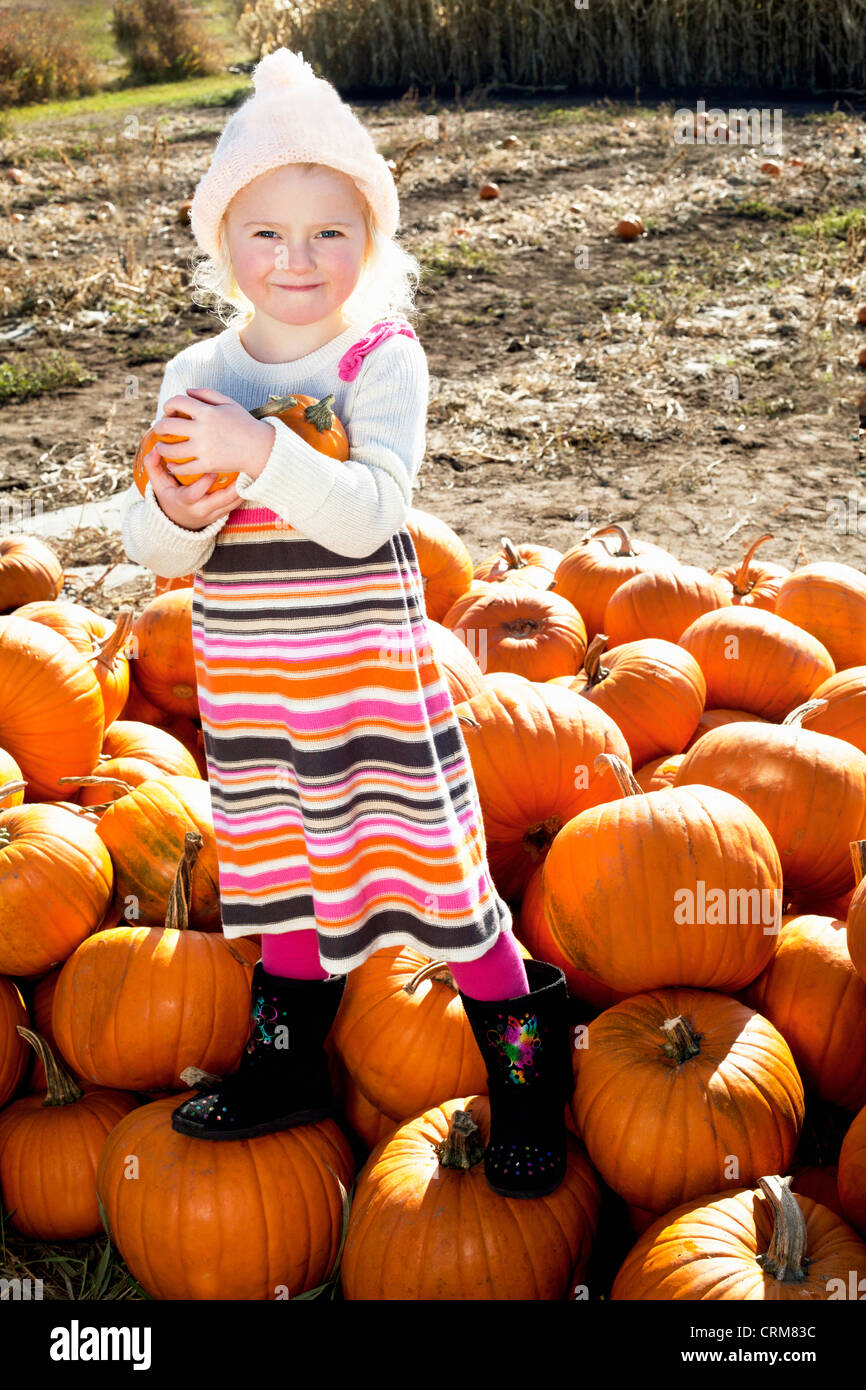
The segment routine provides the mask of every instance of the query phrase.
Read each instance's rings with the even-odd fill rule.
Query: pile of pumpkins
[[[234,1071],[247,1037],[250,982],[261,940],[221,936],[217,860],[198,707],[190,583],[158,580],[153,600],[110,621],[60,597],[63,569],[45,543],[25,536],[0,542],[0,1187],[12,1228],[53,1243],[109,1233],[142,1290],[155,1299],[275,1299],[340,1285],[344,1299],[822,1299],[866,1297],[866,578],[845,564],[811,563],[792,572],[757,556],[771,536],[757,536],[736,564],[709,573],[613,525],[594,530],[566,552],[510,541],[477,565],[449,525],[415,508],[407,518],[423,585],[431,659],[445,675],[479,789],[490,869],[525,953],[562,966],[572,999],[573,1080],[567,1177],[553,1194],[527,1202],[499,1197],[486,1186],[482,1157],[490,1122],[485,1070],[448,967],[407,948],[382,949],[351,974],[328,1044],[337,1108],[335,1119],[247,1141],[211,1144],[174,1133],[169,1116],[200,1075]]]

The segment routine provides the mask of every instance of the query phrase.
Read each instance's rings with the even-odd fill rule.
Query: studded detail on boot
[[[266,973],[260,961],[254,969],[250,1010],[250,1032],[237,1072],[216,1083],[198,1083],[199,1095],[182,1103],[172,1114],[172,1128],[189,1136],[212,1140],[243,1139],[319,1121],[333,1113],[333,1099],[326,1055],[322,1047],[333,1023],[345,986],[346,976],[336,976],[323,980],[297,980]]]
[[[531,993],[510,1000],[480,1001],[461,993],[464,1009],[487,1067],[491,1112],[490,1140],[485,1151],[485,1176],[490,1187],[502,1196],[532,1198],[553,1192],[566,1174],[567,1138],[563,1107],[573,1091],[567,990],[563,971],[545,962],[525,961]]]

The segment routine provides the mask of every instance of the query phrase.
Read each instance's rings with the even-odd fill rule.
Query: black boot
[[[346,982],[345,974],[321,980],[294,979],[268,974],[259,960],[253,973],[250,1014],[252,1029],[237,1072],[221,1081],[197,1084],[198,1098],[186,1100],[172,1114],[172,1129],[189,1136],[212,1140],[246,1139],[267,1133],[316,1122],[332,1114],[333,1101],[327,1061],[323,1046],[337,1012]]]
[[[463,1006],[488,1069],[491,1116],[490,1140],[485,1151],[485,1176],[490,1187],[501,1196],[530,1198],[547,1195],[558,1187],[566,1172],[567,1146],[564,1106],[573,1091],[567,990],[563,971],[549,963],[528,960],[524,961],[531,992],[515,998],[492,1002],[476,1000],[460,992]]]

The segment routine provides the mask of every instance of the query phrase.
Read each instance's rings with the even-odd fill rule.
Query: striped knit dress
[[[357,559],[335,553],[302,535],[270,509],[247,501],[229,514],[210,555],[194,577],[193,638],[200,708],[218,853],[223,926],[226,937],[316,928],[321,965],[335,975],[352,969],[381,947],[408,944],[429,956],[464,962],[482,956],[513,919],[489,877],[481,810],[467,750],[442,669],[432,652],[415,547],[404,525],[373,553]],[[352,346],[340,363],[340,371],[389,336],[387,331]]]

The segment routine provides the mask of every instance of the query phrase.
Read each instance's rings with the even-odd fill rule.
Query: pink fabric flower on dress
[[[400,319],[385,319],[374,324],[367,335],[349,348],[340,360],[338,367],[338,375],[342,380],[351,381],[356,378],[361,367],[364,356],[386,339],[395,334],[403,334],[417,340],[417,336],[411,325]]]

